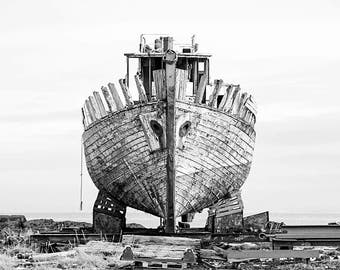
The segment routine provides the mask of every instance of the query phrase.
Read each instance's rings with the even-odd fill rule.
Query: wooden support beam
[[[137,88],[139,95],[139,100],[142,102],[148,102],[148,98],[147,98],[145,90],[143,85],[138,75],[136,75],[134,76]]]
[[[129,90],[125,83],[124,84],[124,79],[119,79],[119,83],[121,87],[126,103],[127,106],[133,106],[134,104]]]
[[[123,104],[118,93],[117,89],[114,84],[115,83],[110,83],[109,82],[108,87],[110,91],[117,108],[117,110],[120,110],[124,108]]]
[[[113,112],[117,110],[117,106],[111,96],[107,87],[102,86],[101,89],[106,102],[111,113],[112,112]]]
[[[215,107],[217,100],[217,96],[220,89],[222,87],[223,81],[222,79],[218,80],[215,80],[214,83],[214,89],[211,95],[210,96],[208,106],[213,107]]]
[[[199,85],[197,92],[195,96],[195,103],[202,103],[203,95],[204,97],[204,92],[205,92],[208,81],[208,74],[206,73],[201,77]]]
[[[103,117],[107,115],[107,113],[105,109],[104,105],[100,96],[99,92],[95,91],[94,90],[93,94],[99,109],[99,111],[101,115],[101,117]]]
[[[167,104],[167,108],[166,112],[167,114],[166,129],[167,151],[167,206],[166,229],[167,233],[175,233],[175,182],[176,178],[175,161],[176,139],[175,103],[176,103],[175,93],[176,87],[176,62],[177,56],[175,52],[171,50],[172,45],[165,55],[166,69],[166,77],[165,84],[166,82]],[[170,42],[168,39],[168,45],[173,43],[171,38]]]

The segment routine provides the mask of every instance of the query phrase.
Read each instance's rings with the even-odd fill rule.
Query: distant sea
[[[336,222],[340,221],[340,214],[332,213],[293,213],[270,213],[270,220],[272,221],[283,222],[288,225],[304,225],[308,224],[312,225],[324,225],[330,222]],[[64,220],[80,221],[92,223],[92,212],[75,212],[73,213],[19,213],[25,215],[26,219],[40,219],[38,218],[52,219],[56,221],[66,221]],[[157,227],[159,224],[159,218],[130,208],[127,211],[127,223],[137,223],[149,228]],[[191,223],[191,227],[204,227],[206,220],[207,216],[207,212],[203,211],[202,213],[196,214],[194,221]]]

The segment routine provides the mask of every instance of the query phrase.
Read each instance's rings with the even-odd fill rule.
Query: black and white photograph
[[[147,0],[0,0],[0,270],[49,269],[196,269],[285,270],[340,269],[340,128],[340,2],[336,0],[215,0],[211,1]]]

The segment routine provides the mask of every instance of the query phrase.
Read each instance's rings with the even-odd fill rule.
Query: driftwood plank
[[[133,102],[131,94],[123,79],[119,79],[119,83],[121,87],[126,103],[127,106],[133,106],[134,103]]]
[[[107,115],[107,113],[105,109],[104,105],[100,96],[99,92],[95,91],[94,90],[93,94],[100,112],[102,118],[103,117]]]
[[[117,110],[120,110],[124,108],[123,104],[118,93],[117,89],[114,84],[115,83],[110,83],[109,82],[108,87],[110,91],[117,108]]]
[[[142,83],[139,77],[137,76],[139,75],[136,75],[134,76],[137,88],[139,95],[139,100],[142,102],[148,102],[147,95],[146,97],[146,92]]]
[[[206,73],[201,77],[197,92],[195,98],[195,103],[202,103],[202,99],[203,99],[204,92],[208,83],[208,74]]]
[[[102,86],[101,89],[106,102],[110,111],[113,112],[117,110],[117,106],[111,96],[107,87]]]
[[[217,96],[220,89],[222,87],[223,81],[222,79],[218,80],[215,80],[214,85],[215,85],[212,93],[209,99],[209,101],[208,106],[213,107],[215,107],[217,100]]]

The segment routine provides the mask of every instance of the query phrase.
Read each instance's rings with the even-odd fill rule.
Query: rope
[[[83,205],[83,195],[82,197],[83,193],[82,191],[83,189],[83,147],[82,138],[81,141],[81,149],[80,166],[80,211],[82,211]]]

